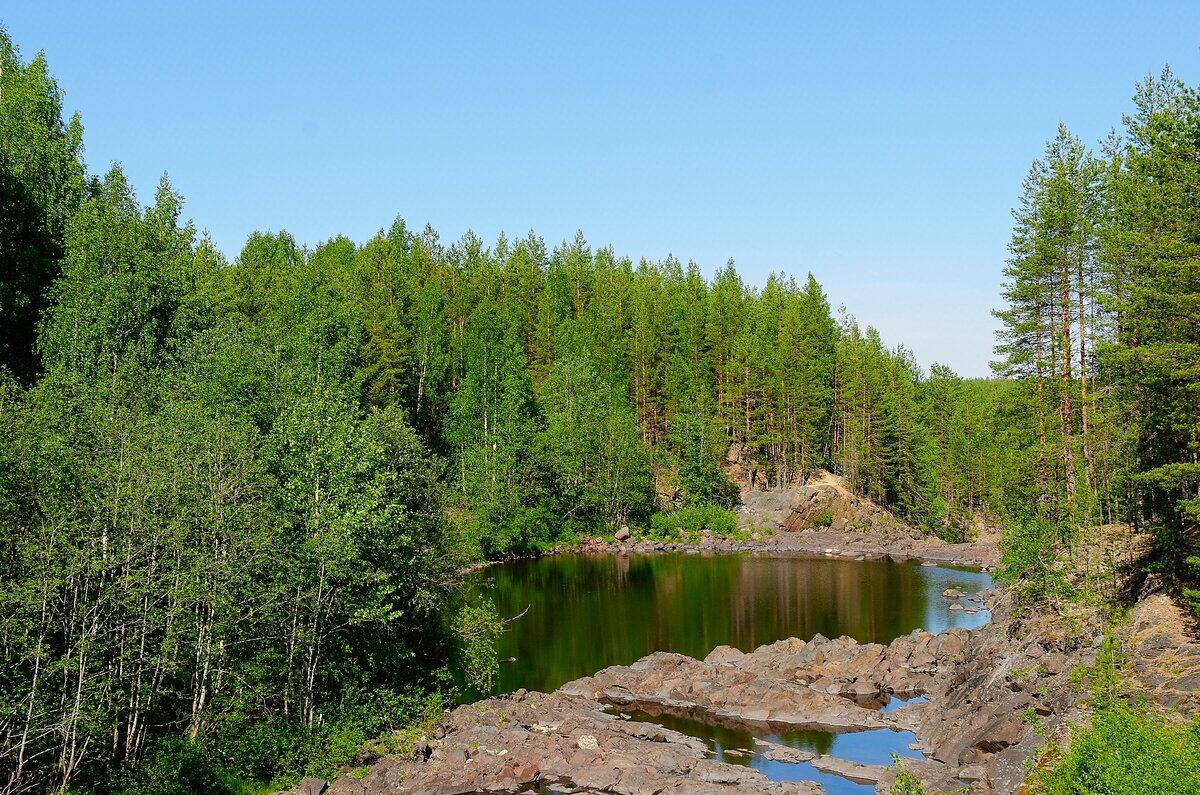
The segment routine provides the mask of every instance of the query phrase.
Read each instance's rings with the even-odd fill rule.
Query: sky
[[[83,116],[87,167],[100,174],[118,160],[145,203],[165,171],[185,200],[185,212],[233,260],[252,231],[286,231],[311,247],[341,233],[362,244],[399,215],[412,229],[431,224],[448,244],[470,229],[486,241],[536,231],[551,247],[581,230],[594,248],[610,245],[619,257],[694,260],[707,275],[732,258],[745,283],[761,287],[771,272],[816,276],[834,305],[879,330],[888,346],[904,344],[924,367],[939,361],[965,376],[988,375],[1012,217],[1026,171],[1063,120],[1083,141],[1096,145],[1120,124],[1138,81],[1168,65],[1185,83],[1200,85],[1200,3],[922,3],[608,2],[80,3],[7,1],[0,18],[26,59],[43,50],[71,111]]]

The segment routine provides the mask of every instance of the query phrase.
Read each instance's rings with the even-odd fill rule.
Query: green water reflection
[[[516,661],[502,666],[496,693],[523,688],[548,692],[566,682],[614,664],[628,664],[655,650],[673,651],[700,658],[722,643],[747,651],[782,638],[849,635],[861,641],[886,643],[919,627],[934,632],[953,626],[972,627],[987,622],[987,612],[951,611],[940,593],[951,586],[970,593],[992,586],[990,577],[982,573],[883,560],[859,562],[841,559],[747,554],[665,554],[631,556],[561,555],[492,566],[473,575],[471,598],[486,592],[506,617],[527,611],[501,639],[499,655]]]

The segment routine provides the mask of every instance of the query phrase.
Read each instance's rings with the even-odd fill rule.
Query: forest
[[[551,247],[534,233],[486,243],[470,232],[450,242],[398,219],[361,244],[340,236],[308,249],[283,231],[255,233],[231,260],[186,220],[182,197],[164,176],[151,204],[142,205],[117,164],[97,176],[83,159],[83,120],[64,117],[62,92],[40,53],[27,61],[0,28],[0,428],[0,754],[3,791],[218,792],[335,768],[367,739],[438,712],[455,695],[451,671],[495,616],[471,614],[447,622],[464,566],[613,534],[619,527],[653,533],[655,515],[735,507],[739,492],[719,468],[733,443],[749,452],[769,486],[785,486],[825,468],[914,526],[954,542],[972,537],[984,521],[1003,524],[1008,573],[1037,597],[1058,589],[1055,561],[1082,527],[1124,521],[1156,534],[1147,570],[1196,600],[1195,528],[1200,514],[1200,93],[1165,74],[1140,84],[1124,131],[1095,155],[1063,127],[1026,177],[1006,270],[996,379],[962,379],[938,364],[928,369],[829,302],[815,279],[776,274],[761,286],[745,284],[730,261],[707,280],[695,262],[631,260],[576,236]]]

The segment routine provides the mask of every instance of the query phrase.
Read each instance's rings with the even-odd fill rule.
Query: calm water
[[[712,751],[712,759],[755,768],[773,781],[815,781],[820,783],[828,795],[857,795],[874,792],[874,786],[858,784],[831,774],[818,771],[808,763],[788,763],[764,759],[759,753],[765,749],[753,740],[758,739],[819,755],[831,755],[865,764],[886,766],[892,763],[892,754],[908,758],[922,758],[922,754],[907,747],[917,739],[911,732],[883,729],[852,733],[835,734],[815,731],[797,731],[774,734],[767,732],[755,733],[668,715],[625,711],[631,719],[658,724],[704,741]]]
[[[500,640],[499,656],[516,660],[501,667],[497,693],[523,688],[548,692],[565,683],[613,664],[628,664],[654,651],[672,651],[703,659],[716,645],[726,644],[747,651],[782,638],[849,635],[862,642],[886,643],[919,627],[934,632],[951,627],[975,628],[991,618],[986,612],[951,611],[941,592],[952,587],[970,593],[991,587],[991,578],[983,573],[880,560],[870,561],[750,554],[665,554],[632,556],[560,555],[493,566],[474,574],[474,593],[491,596],[503,616],[514,616],[528,609]]]

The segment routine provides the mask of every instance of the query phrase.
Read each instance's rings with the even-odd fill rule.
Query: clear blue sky
[[[251,230],[287,230],[311,246],[340,233],[362,243],[399,214],[417,229],[430,222],[449,242],[470,228],[486,240],[536,230],[551,246],[581,229],[593,246],[611,245],[619,256],[694,259],[707,274],[732,257],[746,282],[761,286],[770,272],[814,273],[836,305],[913,350],[922,365],[943,361],[965,375],[986,375],[1011,217],[1024,175],[1062,119],[1085,141],[1096,142],[1121,121],[1137,81],[1167,63],[1189,84],[1200,83],[1200,3],[906,3],[878,4],[574,2],[532,3],[63,3],[5,2],[0,18],[27,58],[42,49],[66,94],[66,107],[83,113],[88,167],[98,173],[119,159],[145,202],[164,169],[185,197],[186,211],[232,259]]]

